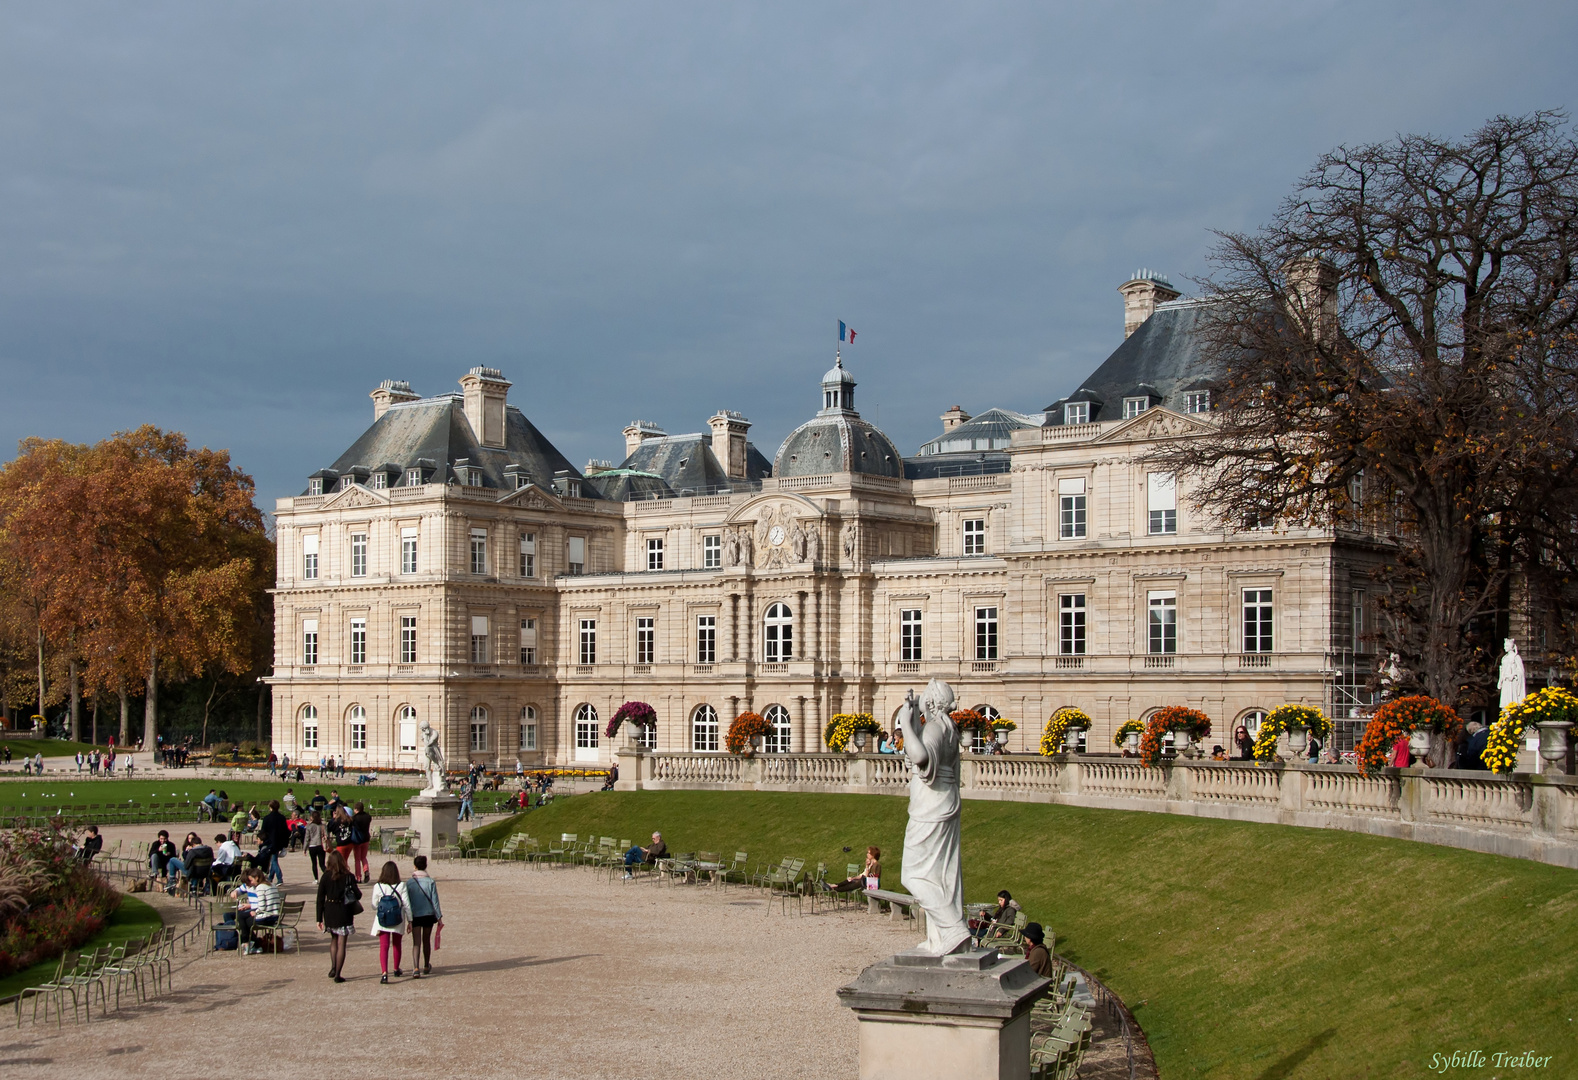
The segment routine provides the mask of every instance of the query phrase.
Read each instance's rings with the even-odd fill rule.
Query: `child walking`
[[[389,953],[393,951],[393,976],[402,976],[401,966],[403,937],[411,917],[407,888],[401,879],[397,864],[392,860],[386,862],[372,891],[373,920],[370,930],[379,940],[381,984],[388,984],[390,974]]]

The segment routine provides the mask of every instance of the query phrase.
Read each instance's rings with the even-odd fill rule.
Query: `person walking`
[[[325,871],[318,884],[316,907],[316,921],[320,931],[330,934],[331,965],[329,977],[338,984],[345,981],[342,973],[349,936],[354,932],[354,917],[362,911],[361,893],[342,856],[336,851],[328,855]]]
[[[370,883],[370,877],[368,856],[371,836],[372,816],[366,811],[364,802],[359,801],[355,803],[355,811],[351,816],[352,837],[354,858],[353,873],[358,874],[362,883]]]
[[[434,927],[442,925],[442,914],[436,882],[427,872],[428,861],[426,855],[418,855],[413,858],[414,871],[406,886],[413,946],[413,979],[432,974],[432,959]]]
[[[314,811],[309,822],[305,827],[304,845],[310,858],[313,881],[318,881],[325,864],[325,843],[327,831],[322,821],[321,814]]]
[[[283,885],[283,876],[279,857],[288,847],[290,840],[290,832],[287,820],[280,811],[278,800],[270,800],[269,812],[260,819],[257,829],[259,844],[258,852],[254,859],[254,864],[265,868],[267,880]]]
[[[387,984],[390,976],[389,953],[393,951],[393,975],[398,978],[403,974],[401,968],[403,938],[411,916],[407,889],[401,878],[397,864],[391,860],[384,864],[377,883],[372,888],[373,918],[370,931],[379,941],[381,984]]]
[[[353,829],[350,815],[343,806],[332,811],[327,827],[330,841],[336,851],[349,867],[354,855]]]

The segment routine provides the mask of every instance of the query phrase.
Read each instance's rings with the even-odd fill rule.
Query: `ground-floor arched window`
[[[537,714],[536,706],[531,705],[521,707],[519,721],[519,741],[518,746],[521,751],[535,751],[538,745]]]
[[[792,729],[788,710],[782,705],[774,704],[768,706],[762,714],[769,727],[769,731],[764,741],[764,751],[770,753],[789,753],[791,748],[791,735]]]
[[[367,725],[365,708],[359,705],[352,705],[347,712],[347,718],[349,738],[349,748],[354,751],[365,751],[367,747]]]
[[[400,752],[413,752],[417,751],[418,731],[417,713],[412,705],[402,705],[396,712],[398,744]]]
[[[485,706],[479,705],[472,708],[470,715],[469,728],[469,747],[472,752],[482,752],[488,750],[488,723],[489,715],[488,710]]]
[[[703,704],[694,711],[692,719],[692,750],[699,752],[715,752],[719,750],[719,724],[717,712],[709,705]]]
[[[315,706],[308,704],[301,707],[300,714],[302,725],[302,748],[308,750],[314,750],[319,748],[319,737],[318,712]]]
[[[990,729],[984,731],[978,728],[971,730],[971,750],[975,753],[987,753],[991,752],[994,734]],[[989,722],[1001,716],[999,710],[988,704],[979,704],[973,709]]]
[[[600,734],[597,710],[590,703],[583,703],[575,709],[574,718],[575,755],[578,760],[596,760]]]

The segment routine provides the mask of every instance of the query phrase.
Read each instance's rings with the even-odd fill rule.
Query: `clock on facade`
[[[785,536],[785,531],[781,525],[775,525],[770,531],[768,535],[768,539],[773,546],[781,546]]]

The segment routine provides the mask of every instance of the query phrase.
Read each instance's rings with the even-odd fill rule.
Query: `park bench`
[[[910,895],[882,889],[866,889],[864,893],[868,901],[868,910],[874,914],[880,913],[880,903],[888,903],[890,910],[890,918],[897,922],[907,918],[915,918],[917,931],[924,933],[926,928],[925,915],[918,899]]]

